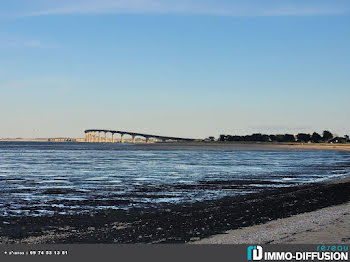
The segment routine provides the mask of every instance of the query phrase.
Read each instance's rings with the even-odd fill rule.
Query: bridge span
[[[129,135],[132,139],[131,138],[132,143],[136,143],[136,137],[144,137],[146,141],[146,143],[148,143],[150,138],[160,140],[164,142],[168,140],[177,141],[195,141],[195,139],[178,137],[162,136],[149,134],[139,133],[124,131],[117,130],[97,129],[88,129],[84,131],[85,135],[85,142],[98,143],[109,143],[107,142],[115,143],[119,140],[115,138],[115,134],[119,134],[120,136],[120,142],[124,144],[124,135]],[[109,133],[111,134],[111,139],[107,138]],[[104,133],[104,137],[101,136],[102,133]]]

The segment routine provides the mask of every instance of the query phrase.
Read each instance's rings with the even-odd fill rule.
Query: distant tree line
[[[316,132],[312,134],[304,133],[298,133],[297,135],[289,134],[266,135],[266,134],[257,133],[250,135],[241,136],[233,135],[220,135],[218,141],[243,141],[266,142],[289,142],[312,143],[345,143],[350,142],[348,134],[343,137],[339,137],[334,135],[329,131],[325,130],[322,135],[321,135]]]

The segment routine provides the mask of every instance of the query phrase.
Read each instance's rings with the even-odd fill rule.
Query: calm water
[[[175,203],[217,198],[228,195],[246,194],[273,187],[283,187],[338,178],[350,175],[350,152],[324,151],[243,151],[189,150],[138,150],[132,145],[85,144],[79,143],[34,143],[0,142],[0,216],[35,215],[83,212],[106,208],[127,208],[135,206],[155,206],[161,203]]]

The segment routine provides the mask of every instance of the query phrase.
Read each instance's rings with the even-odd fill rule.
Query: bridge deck
[[[196,139],[189,138],[173,137],[167,136],[163,136],[148,134],[132,132],[117,130],[99,129],[88,129],[84,131],[84,133],[97,132],[102,132],[106,133],[119,134],[124,135],[124,134],[132,136],[141,136],[147,138],[154,138],[164,140],[169,140],[188,141],[193,141]]]

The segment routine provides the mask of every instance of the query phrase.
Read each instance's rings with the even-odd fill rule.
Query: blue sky
[[[0,137],[29,137],[82,136],[82,130],[89,128],[110,128],[177,136],[200,137],[223,134],[309,132],[329,129],[341,135],[350,133],[349,101],[350,89],[350,1],[322,0],[210,1],[130,0],[126,1],[108,0],[63,1],[47,0],[12,0],[2,2],[0,13],[0,123]]]

